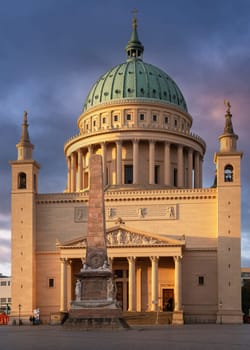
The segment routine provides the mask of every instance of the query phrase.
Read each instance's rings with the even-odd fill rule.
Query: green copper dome
[[[104,74],[100,78],[92,87],[85,101],[83,109],[84,112],[91,108],[101,104],[117,100],[126,99],[156,100],[167,104],[171,104],[178,107],[187,113],[187,106],[184,98],[179,88],[169,75],[160,69],[153,65],[143,62],[142,57],[144,48],[138,38],[137,29],[137,23],[135,17],[133,20],[133,29],[130,41],[126,47],[127,57],[127,62],[117,65]]]

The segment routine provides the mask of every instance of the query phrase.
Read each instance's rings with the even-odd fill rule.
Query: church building
[[[126,47],[126,61],[110,69],[95,82],[88,94],[77,122],[79,133],[65,142],[64,151],[68,169],[65,192],[61,193],[40,194],[38,190],[40,164],[33,157],[34,146],[31,142],[28,130],[28,115],[24,113],[21,137],[17,146],[17,159],[10,162],[12,170],[12,301],[11,320],[21,317],[24,322],[39,308],[42,322],[49,322],[53,316],[67,313],[75,296],[76,275],[82,267],[86,251],[87,222],[88,218],[89,160],[92,154],[102,155],[107,251],[110,265],[115,277],[118,302],[124,313],[169,312],[172,324],[195,323],[242,323],[241,300],[241,183],[240,174],[242,153],[237,148],[238,136],[234,133],[230,103],[226,105],[224,129],[219,137],[218,150],[215,154],[216,177],[212,188],[202,188],[202,168],[206,147],[205,140],[192,132],[193,119],[189,111],[183,94],[173,79],[161,69],[143,61],[144,47],[139,39],[136,18],[133,18],[131,37]]]

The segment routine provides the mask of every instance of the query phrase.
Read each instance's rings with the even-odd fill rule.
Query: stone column
[[[117,141],[116,144],[116,183],[117,185],[121,185],[122,183],[122,143],[121,141]]]
[[[180,256],[176,256],[175,258],[174,256],[175,268],[175,304],[174,311],[181,311],[182,309],[182,265],[181,267],[182,261],[181,263],[182,257]]]
[[[127,258],[129,265],[129,277],[128,288],[129,300],[128,311],[136,311],[135,301],[136,295],[135,276],[135,264],[136,258],[132,256],[131,257],[127,257]]]
[[[185,187],[184,186],[183,181],[184,177],[183,154],[183,147],[182,145],[178,145],[177,158],[178,166],[178,170],[177,177],[178,175],[177,182],[177,186],[181,188]]]
[[[167,142],[165,142],[164,155],[164,183],[165,185],[170,186],[170,173],[171,169],[170,156],[170,144]]]
[[[86,187],[89,187],[90,185],[90,159],[93,153],[93,145],[89,145],[88,148],[88,164],[87,162],[87,158],[86,161],[88,171],[88,175],[87,179],[88,178],[87,182],[88,182],[86,185]]]
[[[150,258],[151,260],[151,294],[152,298],[151,311],[157,311],[158,307],[158,267],[158,260],[159,258],[155,256],[154,256]]]
[[[67,312],[67,259],[63,258],[60,258],[61,264],[61,275],[60,294],[60,312]]]
[[[149,184],[154,184],[155,182],[155,142],[154,140],[150,140],[149,143]]]
[[[200,184],[199,185],[200,175],[200,156],[198,152],[195,152],[194,165],[194,188],[199,188]]]
[[[76,155],[74,151],[71,155],[71,192],[75,192],[76,190]]]
[[[72,287],[71,289],[72,283],[72,260],[68,260],[67,263],[67,308],[70,308],[70,301],[73,300],[72,291]]]
[[[68,173],[67,182],[67,188],[68,192],[71,192],[71,157],[69,156],[68,155],[67,160]]]
[[[183,318],[182,299],[182,256],[176,256],[174,257],[175,267],[175,278],[174,299],[175,304],[174,305],[174,309],[172,321],[173,324],[183,324],[184,322]]]
[[[88,186],[85,176],[86,172],[87,164],[87,151],[85,147],[83,150],[82,164],[83,172],[82,186],[83,188],[87,188]]]
[[[202,177],[203,163],[203,159],[200,155],[199,170],[199,188],[202,188],[202,182],[203,184]]]
[[[106,166],[107,159],[107,155],[106,142],[102,142],[101,146],[102,150],[102,154],[103,162],[102,161],[103,167],[103,184],[105,187],[108,183],[107,182],[107,170],[106,172],[107,164]]]
[[[77,191],[80,192],[83,188],[83,153],[82,149],[79,149],[77,154],[78,158],[78,176],[77,187]]]
[[[133,184],[137,184],[140,182],[138,181],[139,175],[139,140],[135,139],[134,141],[133,139]]]
[[[141,312],[142,310],[142,299],[141,301],[142,295],[142,268],[136,268],[136,301],[136,310],[137,312]]]
[[[188,188],[192,188],[193,186],[192,184],[193,180],[192,182],[193,172],[193,150],[190,148],[189,147],[188,154],[188,175],[187,184]]]

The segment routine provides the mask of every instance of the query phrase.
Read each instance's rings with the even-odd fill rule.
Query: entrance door
[[[165,311],[173,311],[174,305],[174,290],[172,289],[163,289],[162,292],[162,310]]]

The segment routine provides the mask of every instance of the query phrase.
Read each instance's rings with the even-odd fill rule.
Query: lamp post
[[[18,313],[19,322],[19,327],[21,324],[21,318],[20,320],[21,313],[21,309],[22,305],[20,303],[18,306],[19,314]]]

